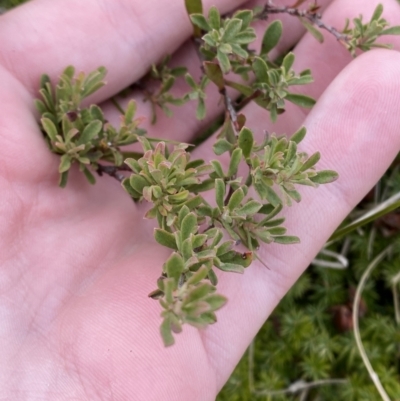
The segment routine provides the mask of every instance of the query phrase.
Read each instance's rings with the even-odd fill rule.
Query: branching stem
[[[307,10],[300,10],[296,8],[284,7],[285,6],[279,7],[274,5],[272,0],[269,0],[260,15],[260,19],[266,19],[269,14],[279,14],[283,13],[301,18],[306,19],[320,28],[326,30],[331,34],[339,41],[343,43],[348,43],[348,36],[340,32],[335,28],[325,23],[321,18],[321,14],[317,13],[316,11],[311,9]]]

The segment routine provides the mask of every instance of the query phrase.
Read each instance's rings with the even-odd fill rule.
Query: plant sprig
[[[238,113],[238,106],[227,93],[228,86],[241,93],[241,104],[252,102],[268,111],[272,122],[284,111],[286,101],[305,107],[312,107],[315,100],[292,91],[291,87],[312,83],[311,73],[308,69],[297,74],[293,69],[294,55],[290,52],[278,63],[268,56],[280,41],[283,25],[277,20],[267,26],[259,53],[249,47],[257,37],[251,23],[273,13],[284,12],[303,18],[313,15],[313,22],[323,29],[315,9],[310,8],[305,12],[274,8],[270,3],[261,10],[240,10],[229,16],[222,16],[214,6],[205,18],[200,0],[186,0],[187,9],[198,12],[190,15],[204,73],[197,82],[184,67],[169,67],[170,56],[151,68],[150,78],[159,82],[158,90],[145,90],[145,100],[152,102],[154,123],[157,106],[171,116],[170,105],[178,106],[192,100],[198,101],[196,117],[202,120],[206,115],[206,87],[214,84],[224,98],[225,120],[213,146],[216,158],[210,161],[192,160],[188,144],[169,144],[167,140],[150,139],[141,127],[142,118],[136,116],[136,104],[132,99],[122,114],[120,128],[115,128],[106,120],[101,109],[96,105],[82,106],[82,101],[103,87],[106,70],[102,67],[87,75],[75,72],[74,67],[67,67],[54,88],[48,76],[43,75],[40,92],[42,99],[35,102],[41,114],[41,126],[50,150],[60,156],[60,185],[65,187],[71,166],[76,163],[91,183],[95,182],[93,172],[108,174],[122,182],[123,189],[136,201],[150,203],[145,217],[156,221],[154,240],[172,252],[163,266],[156,288],[149,296],[159,300],[162,310],[161,335],[166,346],[174,343],[173,333],[181,332],[184,323],[203,328],[216,321],[216,311],[226,303],[226,298],[217,292],[217,271],[243,273],[257,256],[261,243],[295,243],[300,240],[294,235],[287,235],[282,212],[285,207],[301,201],[298,185],[317,186],[335,181],[339,175],[333,171],[315,169],[321,155],[317,152],[310,156],[297,148],[307,133],[303,126],[289,138],[285,136],[268,135],[258,144],[244,114]],[[346,42],[353,53],[355,48],[370,49],[380,35],[397,32],[397,28],[388,28],[379,6],[369,24],[356,23],[353,31],[345,27]],[[179,77],[184,77],[189,89],[182,97],[177,97],[170,92]],[[143,153],[127,158],[121,148],[134,143],[141,145]],[[214,201],[208,202],[201,193],[214,190]],[[230,155],[226,168],[219,158],[224,154]],[[229,73],[238,76],[240,81],[225,77]],[[245,252],[237,251],[238,243],[246,248]],[[121,170],[129,171],[129,176],[120,174]]]

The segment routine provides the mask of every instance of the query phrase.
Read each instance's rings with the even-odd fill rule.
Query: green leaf
[[[203,265],[200,269],[196,272],[187,280],[187,284],[190,285],[196,285],[206,278],[209,273],[208,269]]]
[[[400,35],[400,26],[394,26],[383,30],[380,34],[380,36],[385,35]]]
[[[213,146],[213,150],[216,155],[220,155],[228,151],[232,150],[233,146],[231,143],[226,140],[227,139],[222,138],[217,141],[216,142]]]
[[[321,157],[319,152],[316,152],[307,159],[301,168],[300,171],[301,172],[307,171],[309,169],[315,166],[320,159],[320,157]]]
[[[298,144],[303,140],[307,132],[306,128],[305,127],[301,127],[300,129],[293,134],[289,139],[297,144]]]
[[[242,27],[243,21],[239,19],[235,18],[229,19],[225,26],[225,30],[223,35],[221,39],[224,43],[234,42],[235,37],[240,31]]]
[[[284,189],[284,190],[290,197],[291,198],[297,202],[300,202],[301,200],[301,196],[299,192],[295,190],[289,190],[285,188]]]
[[[70,80],[74,78],[75,73],[75,69],[74,66],[70,65],[64,69],[64,70],[62,74],[63,75],[70,79]]]
[[[295,60],[295,57],[293,53],[291,52],[289,52],[284,58],[282,62],[282,66],[285,70],[286,73],[288,73],[291,69]]]
[[[129,179],[129,182],[132,188],[141,195],[143,194],[143,189],[150,184],[148,182],[143,176],[136,174],[132,174]]]
[[[174,344],[175,342],[174,338],[172,334],[171,323],[171,321],[169,317],[165,317],[160,327],[160,331],[163,342],[165,347],[168,347]]]
[[[208,279],[209,279],[211,284],[215,286],[218,284],[218,278],[214,271],[211,268],[208,272]]]
[[[56,141],[56,137],[58,134],[57,129],[53,122],[48,118],[42,118],[41,120],[42,126],[45,132],[48,136],[52,142],[55,142]]]
[[[233,16],[233,18],[242,20],[243,24],[242,25],[242,30],[247,28],[250,24],[252,22],[253,16],[253,11],[251,10],[239,10],[241,11],[237,11]]]
[[[228,177],[232,177],[236,176],[241,159],[242,159],[243,153],[241,148],[237,148],[232,152],[228,171]],[[223,177],[222,175],[221,178]]]
[[[294,157],[296,157],[297,151],[297,146],[296,142],[292,141],[289,141],[284,162],[285,165],[287,165],[291,162]]]
[[[202,192],[210,190],[214,188],[214,179],[207,179],[205,180],[199,184],[191,185],[188,187],[186,188],[191,192],[192,192],[196,194],[200,192]]]
[[[69,170],[71,166],[71,158],[69,155],[65,154],[61,156],[60,161],[59,169],[59,173],[63,173]]]
[[[193,249],[192,244],[191,237],[184,239],[183,237],[182,239],[183,241],[181,246],[179,248],[185,261],[189,260],[193,255]]]
[[[185,0],[185,4],[188,16],[190,17],[191,14],[201,14],[203,13],[202,0]],[[200,28],[194,24],[192,20],[193,31],[193,35],[198,38],[202,36],[201,28]]]
[[[313,177],[310,177],[310,180],[315,183],[322,184],[330,183],[333,182],[337,180],[339,176],[337,172],[330,170],[324,170],[317,172],[317,175]]]
[[[195,249],[200,247],[203,246],[207,239],[208,238],[206,234],[197,234],[199,235],[195,235],[192,239],[192,248]]]
[[[95,121],[90,122],[84,129],[80,136],[78,142],[77,140],[77,145],[85,144],[91,141],[97,137],[100,133],[104,124],[102,122],[98,120],[93,120]]]
[[[223,263],[227,263],[237,265],[244,267],[248,267],[251,263],[252,262],[253,254],[252,252],[240,253],[232,250],[219,257],[220,261]]]
[[[210,162],[213,167],[216,174],[219,178],[223,178],[225,177],[221,164],[218,160],[213,160]]]
[[[292,93],[288,93],[285,98],[289,101],[295,104],[305,108],[310,108],[314,106],[316,102],[315,99],[305,95],[296,94]]]
[[[185,5],[188,15],[196,13],[202,14],[203,12],[202,0],[185,0]]]
[[[154,236],[156,241],[160,244],[164,246],[174,250],[178,250],[175,237],[174,234],[167,232],[167,231],[160,228],[156,228],[154,232]]]
[[[370,21],[378,21],[380,18],[383,12],[383,5],[379,3],[375,9]]]
[[[227,272],[233,272],[243,274],[245,270],[245,269],[243,266],[232,263],[222,263],[218,266],[217,267],[221,270]]]
[[[132,101],[129,101],[126,111],[125,110],[124,121],[125,125],[127,125],[131,124],[136,112],[136,103],[134,100],[130,100]]]
[[[209,11],[208,16],[208,23],[209,25],[212,29],[219,30],[221,26],[221,23],[220,14],[218,10],[215,6],[212,6]]]
[[[90,73],[86,78],[83,84],[81,96],[82,96],[82,99],[87,97],[95,92],[105,85],[105,83],[103,80],[106,74],[107,74],[107,70],[103,67],[99,67],[98,69]]]
[[[199,120],[203,120],[206,116],[206,108],[205,103],[203,99],[199,99],[198,105],[196,111],[196,118]]]
[[[315,27],[310,23],[306,20],[302,18],[299,18],[301,22],[303,25],[318,42],[323,43],[324,39],[323,35],[320,31],[320,30]]]
[[[243,127],[239,134],[238,143],[239,148],[242,150],[244,158],[247,159],[251,156],[252,151],[254,143],[254,139],[253,134],[251,130],[245,127]]]
[[[220,91],[224,89],[225,86],[223,74],[221,69],[219,65],[215,63],[206,61],[203,64],[207,77],[217,86]]]
[[[130,179],[126,178],[121,182],[122,186],[127,193],[133,198],[135,199],[139,199],[142,195],[142,194],[133,189],[129,182],[129,180]]]
[[[203,199],[201,196],[197,195],[198,196],[194,196],[188,200],[184,202],[184,206],[188,207],[189,209],[190,210],[194,210],[192,209],[196,208],[202,204],[204,200]],[[181,207],[180,205],[179,207]]]
[[[234,241],[233,240],[229,240],[220,245],[217,250],[216,255],[219,256],[223,255],[230,251],[231,251],[232,247],[234,243]]]
[[[245,31],[237,34],[234,40],[235,40],[235,44],[243,45],[247,45],[254,41],[257,37],[255,33],[252,31]],[[247,57],[247,55],[243,57]]]
[[[227,298],[219,294],[213,294],[205,298],[205,302],[206,302],[209,304],[213,311],[217,310],[224,306],[227,302]]]
[[[196,14],[191,14],[190,17],[191,20],[193,25],[197,26],[199,28],[204,31],[209,31],[210,29],[210,27],[206,19],[202,14]]]
[[[223,180],[221,179],[216,179],[215,182],[215,188],[216,202],[218,207],[221,213],[223,210],[224,206],[225,188],[225,184]]]
[[[86,166],[82,168],[84,169],[82,170],[86,178],[91,185],[94,185],[96,183],[96,179],[95,178],[88,168]]]
[[[284,236],[277,236],[273,238],[274,242],[282,244],[292,244],[299,243],[300,241],[300,239],[296,236],[288,236],[282,235]]]
[[[229,200],[228,205],[227,205],[229,210],[232,211],[240,206],[241,203],[244,197],[244,193],[242,189],[243,188],[239,188],[233,192]]]
[[[48,111],[48,109],[44,103],[40,100],[39,99],[35,99],[34,102],[36,108],[39,112],[41,115]]]
[[[168,258],[168,259],[165,264],[165,270],[167,274],[167,276],[174,279],[177,284],[180,277],[184,270],[184,262],[181,255],[179,253],[175,252]]]
[[[269,82],[268,71],[268,67],[265,61],[258,57],[255,57],[252,66],[252,68],[258,81],[264,83],[265,83]]]
[[[65,187],[67,183],[69,171],[70,170],[66,171],[60,174],[59,185],[61,188],[65,188]]]
[[[261,198],[261,199],[265,199],[269,201],[272,205],[276,207],[283,202],[281,200],[280,198],[274,190],[270,187],[266,185],[260,184],[255,183],[254,185],[256,190],[259,194]]]
[[[183,241],[189,238],[191,234],[195,234],[197,232],[198,228],[197,218],[195,214],[192,212],[188,214],[187,214],[182,221],[181,226],[181,237],[182,241]]]
[[[231,69],[231,65],[229,59],[229,57],[218,48],[217,53],[217,58],[220,64],[221,69],[224,74],[225,74],[229,73]]]
[[[260,210],[263,205],[261,203],[254,200],[250,200],[245,204],[244,204],[241,208],[237,210],[237,214],[247,216],[251,216],[255,214]]]
[[[184,304],[186,305],[193,302],[198,301],[210,294],[213,290],[213,286],[211,284],[207,283],[203,283],[201,284],[200,284],[190,291],[185,300]]]
[[[278,43],[281,37],[282,33],[282,22],[279,20],[274,20],[268,27],[263,37],[261,51],[261,55],[264,55],[269,53]]]

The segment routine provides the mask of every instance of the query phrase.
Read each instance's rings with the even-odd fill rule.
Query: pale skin
[[[286,212],[288,233],[301,237],[301,244],[268,246],[259,251],[271,270],[255,262],[243,276],[233,274],[221,274],[219,290],[229,298],[228,305],[218,313],[218,323],[202,331],[186,326],[173,347],[164,350],[158,329],[160,306],[146,296],[152,290],[169,251],[157,245],[152,238],[153,222],[142,220],[144,206],[135,205],[111,177],[99,178],[96,186],[90,186],[75,170],[66,189],[57,188],[58,157],[49,152],[39,130],[32,100],[36,96],[40,74],[47,72],[55,81],[67,64],[88,72],[103,64],[109,70],[108,85],[89,100],[100,103],[137,79],[167,52],[174,52],[191,32],[181,0],[168,1],[152,0],[34,0],[28,4],[0,17],[0,101],[2,108],[0,115],[0,239],[0,400],[214,400],[257,331],[342,220],[380,178],[400,149],[400,56],[397,51],[377,50],[353,60],[328,33],[323,46],[308,35],[289,17],[284,17],[285,33],[281,50],[296,44],[296,71],[311,67],[316,83],[301,91],[320,100],[310,113],[290,106],[286,116],[273,126],[260,108],[250,106],[245,111],[256,130],[291,134],[303,123],[309,130],[301,149],[311,152],[319,150],[323,156],[319,167],[337,170],[340,176],[337,182],[316,189],[302,189],[303,201]],[[158,125],[149,129],[153,136],[190,141],[203,124],[192,121],[193,106],[185,106],[184,111],[175,110],[176,120],[160,117]],[[358,16],[361,12],[369,18],[378,1],[323,1],[325,21],[341,29],[346,17]],[[400,7],[395,0],[381,0],[385,8],[385,17],[393,24],[400,20]],[[190,44],[180,49],[177,60],[188,63],[195,72],[199,67],[194,51]],[[225,12],[241,5],[239,0],[203,0],[206,9],[214,3]],[[196,157],[214,158],[207,143],[196,150]],[[140,103],[141,94],[136,92],[140,113],[149,118],[149,105]],[[118,113],[106,104],[110,120],[118,122]],[[214,106],[220,98],[211,91],[208,102]],[[400,46],[398,37],[387,37],[397,50]],[[214,107],[210,107],[210,121],[215,115]]]

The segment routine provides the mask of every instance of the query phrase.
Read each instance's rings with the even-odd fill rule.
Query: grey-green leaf
[[[98,120],[94,120],[89,123],[85,128],[81,134],[78,141],[77,142],[78,145],[85,144],[91,141],[97,137],[101,131],[103,126],[102,122]]]
[[[176,250],[178,249],[176,242],[175,236],[171,233],[164,230],[160,228],[156,228],[154,234],[155,240],[160,244],[171,249]]]
[[[57,129],[53,122],[48,118],[42,118],[41,121],[43,128],[46,133],[49,137],[52,142],[55,142],[57,134],[58,134]]]
[[[338,179],[339,176],[337,172],[330,170],[324,170],[317,172],[316,176],[310,178],[310,180],[314,182],[314,183],[323,184],[329,183],[333,182]]]
[[[216,179],[215,182],[215,186],[216,200],[219,210],[222,212],[224,206],[225,188],[225,184],[223,180],[221,179]]]
[[[274,240],[274,242],[282,244],[292,244],[299,243],[300,241],[300,239],[296,236],[288,236],[282,235],[284,236],[277,236],[273,238]]]
[[[195,13],[197,14],[192,14],[191,13],[190,18],[193,24],[199,28],[204,31],[209,31],[210,29],[210,27],[206,19],[202,14],[199,14]]]
[[[197,219],[196,215],[192,212],[191,212],[184,217],[182,221],[181,228],[181,237],[182,241],[190,237],[190,234],[194,234],[197,232],[198,228]]]
[[[290,140],[295,142],[298,144],[303,140],[307,132],[305,127],[302,127],[291,136]]]
[[[294,93],[290,93],[286,95],[286,99],[291,102],[302,107],[309,108],[313,107],[316,103],[315,99],[305,95],[295,94]]]
[[[220,14],[218,10],[215,6],[212,6],[209,11],[208,18],[208,23],[211,28],[217,30],[219,30],[221,25]]]
[[[241,148],[237,148],[232,152],[231,157],[231,158],[228,170],[228,177],[232,177],[236,175],[238,170],[239,165],[243,155],[242,149]]]
[[[213,146],[214,153],[217,155],[220,155],[226,152],[231,150],[233,147],[233,145],[225,139],[223,138],[221,139],[219,139]]]
[[[243,127],[239,134],[238,143],[239,148],[243,151],[243,155],[246,159],[249,158],[252,152],[253,147],[254,143],[254,139],[252,131],[246,127]]]
[[[160,330],[161,336],[163,340],[164,346],[167,347],[173,345],[175,341],[173,336],[172,333],[171,326],[171,322],[170,320],[167,316],[163,321],[160,327]]]
[[[276,20],[271,23],[268,27],[264,35],[262,43],[261,51],[261,55],[268,54],[278,43],[281,37],[282,33],[282,23],[280,20]]]
[[[177,283],[179,279],[179,278],[184,270],[184,262],[181,255],[179,253],[175,252],[170,256],[165,264],[165,269],[168,277],[174,278],[175,282]]]

